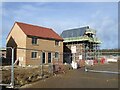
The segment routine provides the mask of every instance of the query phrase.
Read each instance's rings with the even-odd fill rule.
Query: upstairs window
[[[59,57],[59,53],[57,52],[55,52],[55,58],[58,59]]]
[[[55,40],[55,46],[60,46],[60,42],[57,40]]]
[[[37,37],[32,37],[32,44],[37,44]]]

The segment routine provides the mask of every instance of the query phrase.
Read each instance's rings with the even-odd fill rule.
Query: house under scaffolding
[[[74,60],[76,61],[85,60],[97,60],[99,55],[99,49],[101,42],[96,36],[96,30],[89,28],[89,26],[86,27],[78,28],[77,28],[63,31],[61,35],[64,39],[64,55],[63,59],[65,64],[65,62],[67,63],[71,63],[73,59]]]

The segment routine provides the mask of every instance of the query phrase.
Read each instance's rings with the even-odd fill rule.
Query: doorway
[[[52,55],[49,51],[48,56],[48,63],[51,63],[52,59],[51,56],[52,58],[51,54]]]
[[[46,55],[45,57],[45,52],[42,52],[42,64],[44,64],[46,59],[45,60]]]

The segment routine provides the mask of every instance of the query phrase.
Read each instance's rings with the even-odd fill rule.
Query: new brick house
[[[96,30],[93,29],[88,26],[84,26],[86,27],[76,28],[65,30],[62,32],[61,37],[64,38],[64,50],[63,52],[65,53],[63,59],[64,57],[64,62],[69,63],[71,63],[72,61],[76,61],[81,65],[79,66],[84,66],[85,63],[83,62],[86,60],[97,60],[97,59],[99,55],[99,48],[101,43],[102,43],[100,39],[96,36]]]
[[[46,64],[51,63],[58,62],[58,61],[62,63],[63,61],[63,56],[60,54],[63,53],[63,38],[62,38],[55,32],[50,28],[41,27],[41,26],[32,25],[24,23],[19,22],[15,22],[10,32],[7,37],[7,42],[6,46],[9,47],[13,47],[15,48],[14,53],[14,60],[18,60],[20,66],[35,65],[40,65],[41,63]],[[10,58],[11,58],[11,52],[7,50],[7,57]]]

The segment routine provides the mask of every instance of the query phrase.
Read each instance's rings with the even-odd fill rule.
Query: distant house
[[[63,38],[61,37],[55,32],[52,29],[39,26],[33,25],[28,24],[19,22],[15,22],[9,34],[8,33],[7,42],[7,47],[14,47],[15,49],[14,56],[14,60],[19,60],[19,64],[20,66],[35,65],[40,65],[42,63],[44,64],[53,63],[57,61],[61,62],[62,64],[63,60],[63,56],[60,54],[63,53]],[[9,52],[8,50],[7,57],[11,58],[10,50]]]
[[[77,28],[65,30],[62,32],[61,37],[64,38],[64,42],[63,40],[64,46],[64,62],[69,63],[73,62],[71,61],[75,61],[79,62],[81,60],[93,60],[97,59],[98,54],[99,46],[101,42],[96,36],[96,30],[89,28],[89,26],[87,26],[85,27]]]
[[[10,63],[10,61],[6,59],[6,48],[0,48],[0,66],[3,65],[9,65]]]
[[[6,48],[0,48],[0,57],[2,57],[6,58]]]

